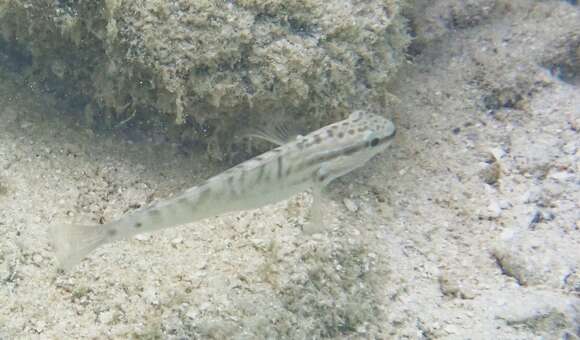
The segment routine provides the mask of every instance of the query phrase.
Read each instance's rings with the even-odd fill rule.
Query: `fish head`
[[[345,147],[345,150],[353,149],[358,151],[353,153],[354,157],[365,158],[369,159],[386,150],[395,138],[396,134],[396,127],[392,121],[379,115],[365,111],[356,111],[351,114],[347,120],[350,121],[349,128],[350,133],[346,134],[350,136],[346,142],[353,145],[350,147]]]
[[[313,140],[313,146],[308,153],[309,164],[320,166],[319,174],[322,181],[325,185],[336,178],[364,165],[368,161],[385,150],[392,142],[396,134],[396,128],[392,121],[379,115],[363,111],[354,111],[347,119],[330,125],[312,134],[307,138]]]

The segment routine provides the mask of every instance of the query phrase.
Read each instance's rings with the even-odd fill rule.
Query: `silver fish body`
[[[173,198],[134,212],[120,219],[107,224],[94,226],[63,225],[51,227],[50,232],[61,268],[68,269],[72,267],[93,250],[103,244],[122,239],[141,233],[153,231],[187,223],[233,211],[253,209],[285,199],[295,194],[313,188],[313,192],[319,192],[331,181],[363,165],[373,157],[387,148],[395,135],[395,127],[391,121],[374,114],[357,111],[344,120],[324,127],[305,136],[300,136],[294,140],[242,163],[217,175]]]

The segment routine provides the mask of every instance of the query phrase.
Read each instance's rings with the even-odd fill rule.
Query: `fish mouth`
[[[391,134],[387,135],[381,139],[381,143],[380,144],[390,141],[395,138],[397,133],[397,129],[395,125],[392,123],[390,124],[392,129]]]
[[[395,125],[394,124],[392,125],[393,129],[392,133],[386,138],[388,139],[392,139],[396,136],[397,132],[397,129]]]

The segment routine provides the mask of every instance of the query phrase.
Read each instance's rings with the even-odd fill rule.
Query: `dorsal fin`
[[[285,124],[280,123],[270,126],[258,127],[250,128],[247,132],[243,134],[245,137],[258,138],[269,142],[278,145],[283,145],[290,142],[294,140],[301,135],[296,129],[290,128]]]

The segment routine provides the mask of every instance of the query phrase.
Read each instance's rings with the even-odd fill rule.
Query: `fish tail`
[[[86,256],[102,244],[106,242],[108,235],[106,231],[110,229],[103,225],[54,225],[49,228],[49,233],[56,255],[60,268],[66,271],[71,269],[79,263]]]

